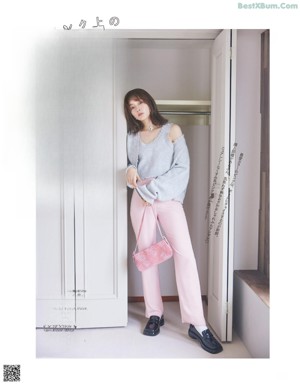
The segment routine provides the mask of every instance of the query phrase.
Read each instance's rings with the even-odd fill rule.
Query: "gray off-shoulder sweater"
[[[185,196],[189,178],[190,163],[188,150],[184,136],[180,136],[173,144],[168,137],[172,123],[168,123],[163,125],[157,137],[151,142],[146,144],[141,141],[139,133],[127,135],[127,144],[128,168],[133,167],[137,168],[138,173],[143,182],[138,184],[137,191],[144,200],[152,204],[156,200],[164,201],[175,200],[183,203]]]

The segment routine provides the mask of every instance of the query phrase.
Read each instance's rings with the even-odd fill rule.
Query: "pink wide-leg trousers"
[[[195,259],[185,215],[182,204],[176,201],[155,201],[152,206],[146,206],[144,220],[138,244],[139,250],[149,247],[156,242],[156,232],[157,226],[154,214],[156,215],[167,238],[173,249],[176,282],[178,292],[182,322],[202,326],[206,325],[203,310],[199,278]],[[160,288],[158,266],[154,266],[142,272],[142,277],[145,305],[146,309],[145,314],[148,319],[152,315],[162,316],[164,310]],[[145,207],[144,203],[135,190],[132,196],[130,212],[132,224],[136,237],[137,236]]]

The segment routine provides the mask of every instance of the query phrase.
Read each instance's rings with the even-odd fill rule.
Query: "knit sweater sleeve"
[[[190,162],[188,150],[184,136],[178,138],[174,144],[174,151],[172,163],[170,169],[165,173],[154,178],[149,184],[137,187],[137,190],[144,200],[152,204],[157,199],[163,201],[174,199],[186,191],[189,178]]]

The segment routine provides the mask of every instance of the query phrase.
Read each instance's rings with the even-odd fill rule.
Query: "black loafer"
[[[215,338],[208,328],[200,334],[197,330],[193,325],[190,325],[188,333],[191,338],[199,341],[203,349],[212,354],[216,354],[221,352],[223,349],[221,345]]]
[[[162,315],[161,317],[157,316],[150,316],[150,317],[144,329],[143,334],[149,336],[156,336],[160,331],[160,326],[163,326],[164,324],[164,316]]]

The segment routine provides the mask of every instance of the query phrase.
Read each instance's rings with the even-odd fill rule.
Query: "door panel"
[[[74,328],[75,323],[74,300],[73,292],[74,288],[74,238],[70,221],[73,204],[73,187],[64,176],[70,174],[70,163],[69,148],[65,148],[64,133],[60,127],[60,122],[59,55],[58,47],[54,40],[46,40],[44,45],[39,47],[36,59],[36,144],[36,259],[37,265],[36,286],[37,296],[36,321],[38,327],[54,328],[64,324]]]
[[[126,133],[122,124],[118,125],[115,116],[115,80],[114,45],[110,39],[102,39],[93,35],[64,34],[60,32],[50,46],[44,47],[38,62],[39,72],[38,79],[44,79],[43,92],[37,115],[38,124],[37,129],[37,245],[37,326],[51,323],[62,324],[62,310],[69,310],[69,323],[79,328],[114,326],[126,326],[127,320],[127,247],[126,187],[123,177],[123,173],[126,166]],[[47,54],[53,65],[49,67],[42,58]],[[49,145],[48,137],[52,138]]]
[[[235,69],[231,61],[231,51],[232,35],[230,30],[224,30],[215,40],[212,52],[212,105],[210,151],[210,184],[211,188],[209,220],[209,230],[207,239],[209,246],[208,321],[222,341],[231,341],[232,325],[231,311],[232,305],[232,279],[233,275],[232,264],[233,252],[232,248],[233,226],[233,194],[229,189],[229,183],[232,166],[229,161],[234,142],[234,76]]]

